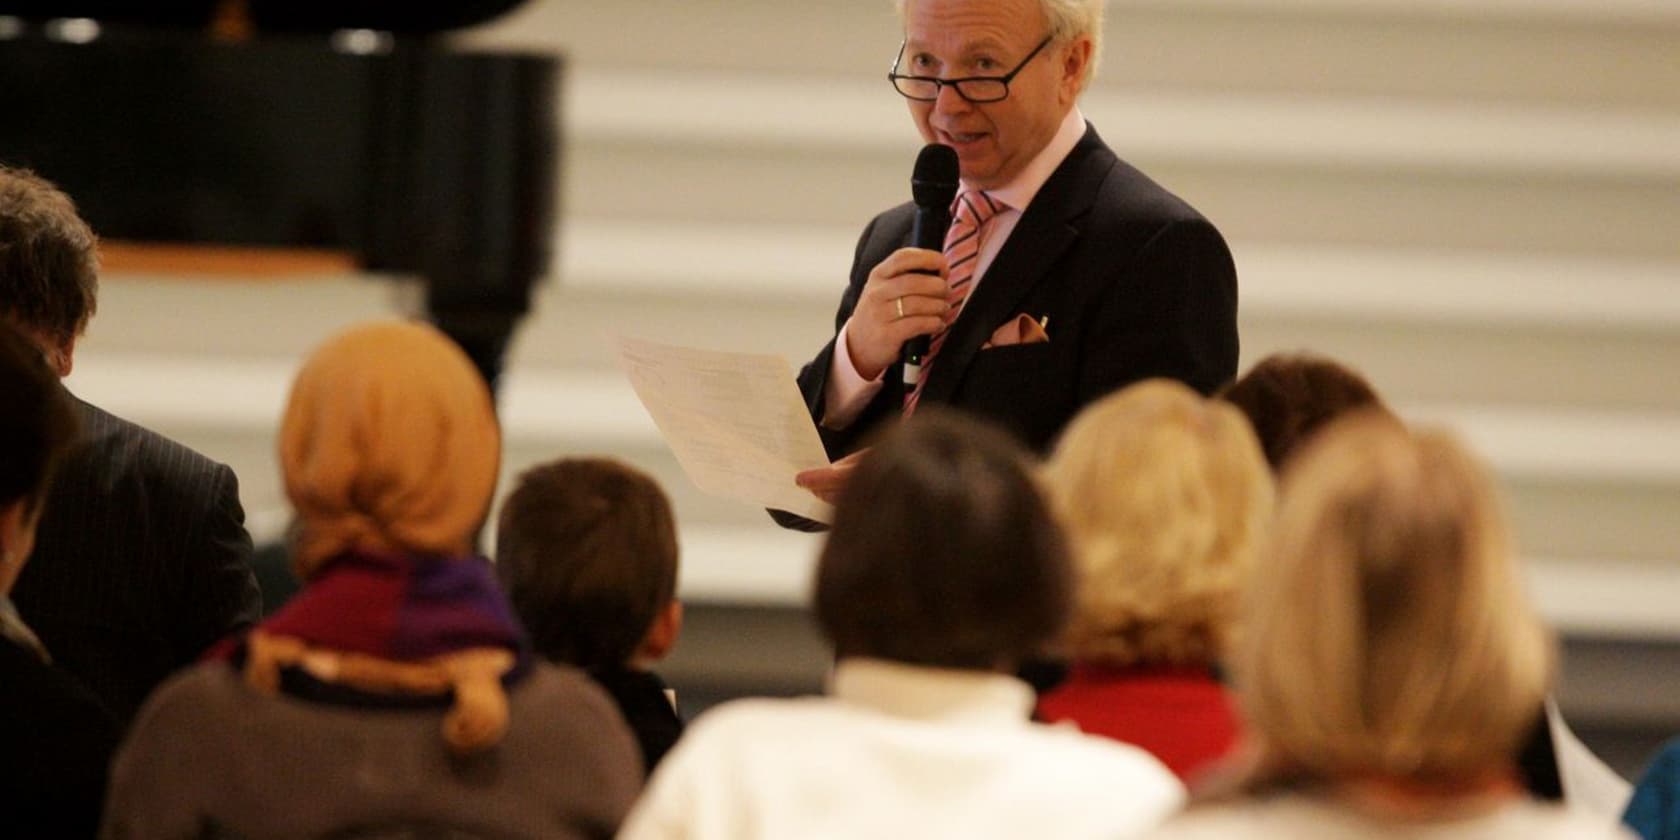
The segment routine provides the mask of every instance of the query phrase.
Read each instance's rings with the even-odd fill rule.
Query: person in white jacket
[[[1128,837],[1150,829],[1183,804],[1185,790],[1162,764],[1139,748],[1032,722],[1033,690],[1013,675],[1018,665],[1055,637],[1069,617],[1074,581],[1065,542],[1035,484],[1027,457],[1003,432],[930,408],[886,437],[861,460],[837,505],[832,531],[819,559],[813,608],[838,660],[825,698],[732,701],[702,716],[661,764],[619,837],[729,840],[860,837],[1063,838]]]

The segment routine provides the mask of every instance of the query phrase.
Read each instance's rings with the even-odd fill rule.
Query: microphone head
[[[959,186],[959,160],[954,149],[946,145],[934,143],[925,146],[918,155],[912,175],[912,190],[914,203],[919,207],[946,209],[955,199]]]

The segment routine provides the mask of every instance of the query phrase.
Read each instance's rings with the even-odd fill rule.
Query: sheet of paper
[[[832,508],[793,483],[796,472],[827,465],[829,461],[786,359],[774,355],[731,353],[671,346],[634,338],[619,338],[619,360],[633,388],[688,476],[704,492],[761,506],[789,511],[826,524],[832,517]]]
[[[1566,805],[1570,808],[1602,818],[1609,824],[1617,824],[1631,796],[1632,786],[1599,758],[1577,737],[1566,723],[1553,700],[1547,699],[1546,712]]]

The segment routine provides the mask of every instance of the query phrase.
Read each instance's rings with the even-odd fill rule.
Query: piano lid
[[[33,29],[0,45],[0,162],[34,169],[73,196],[89,223],[104,239],[288,247],[350,252],[366,269],[420,274],[428,280],[433,301],[475,300],[522,311],[531,281],[546,272],[551,249],[558,142],[557,97],[558,57],[539,55],[459,52],[428,39],[395,38],[386,52],[358,53],[333,49],[325,38],[271,37],[220,43],[194,33],[117,31],[85,44],[54,40]]]
[[[347,28],[375,29],[400,34],[437,33],[482,23],[502,15],[523,4],[526,0],[452,0],[430,3],[407,0],[143,0],[0,0],[0,16],[14,16],[26,19],[87,18],[114,25],[195,29],[204,30],[216,16],[232,14],[251,20],[259,34],[296,33],[324,33]]]

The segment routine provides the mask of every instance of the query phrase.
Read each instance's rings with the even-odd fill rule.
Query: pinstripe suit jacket
[[[59,469],[38,529],[36,548],[11,594],[16,606],[59,665],[86,682],[125,726],[149,692],[169,674],[196,659],[205,648],[227,634],[249,627],[260,616],[260,594],[250,566],[252,547],[232,470],[162,436],[77,400],[82,437]]]

